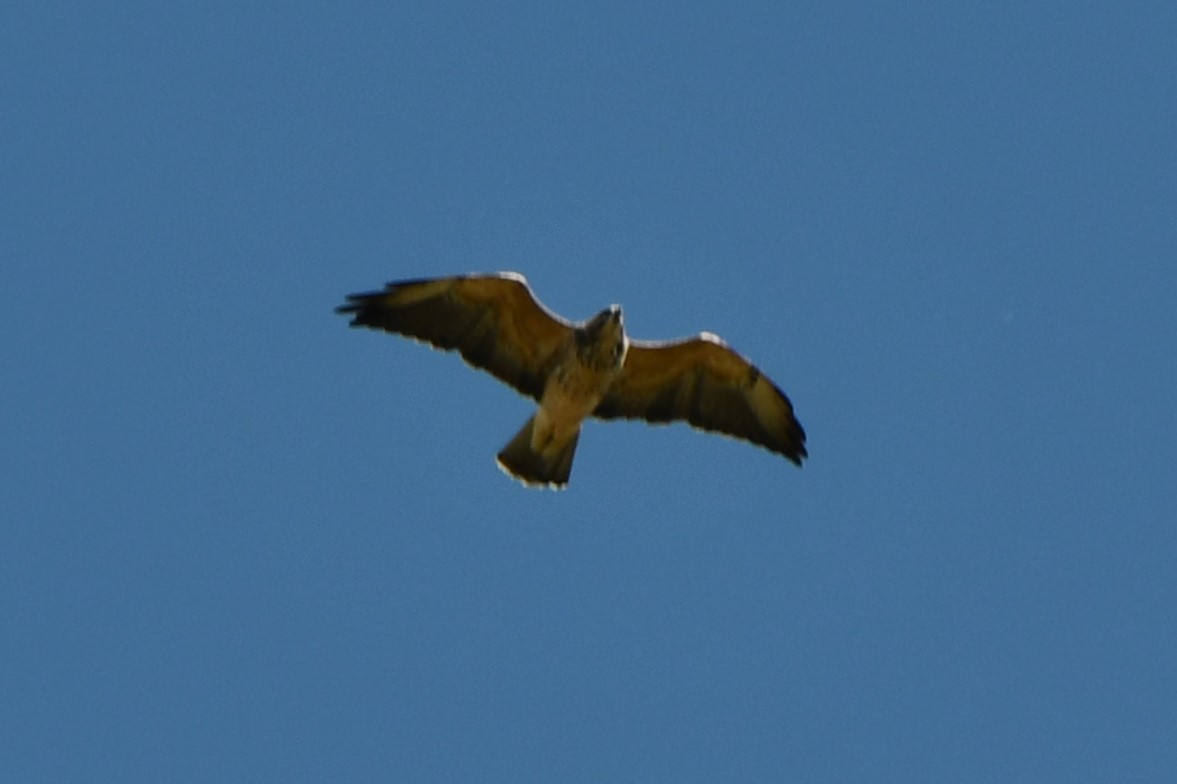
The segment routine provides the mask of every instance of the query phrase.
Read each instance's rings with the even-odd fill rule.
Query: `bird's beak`
[[[619,306],[614,305],[596,314],[586,327],[594,333],[598,333],[607,328],[620,327],[622,322],[621,310]]]

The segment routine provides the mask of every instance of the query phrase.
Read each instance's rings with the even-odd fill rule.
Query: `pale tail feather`
[[[532,432],[535,420],[533,416],[498,454],[498,465],[507,473],[526,484],[533,485],[548,485],[560,488],[564,487],[568,482],[579,435],[579,431],[560,452],[550,457],[546,457],[534,451],[531,446]]]

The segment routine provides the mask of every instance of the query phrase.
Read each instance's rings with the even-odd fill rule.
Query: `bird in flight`
[[[470,365],[485,370],[539,404],[538,410],[496,456],[503,471],[528,485],[566,487],[583,421],[588,417],[639,419],[658,424],[682,419],[697,428],[743,439],[780,454],[799,466],[807,455],[804,432],[786,395],[755,366],[710,332],[674,342],[631,341],[624,331],[621,308],[614,304],[584,322],[573,324],[542,306],[521,274],[505,272],[390,282],[383,290],[353,294],[335,312],[351,316],[351,326],[378,329],[416,339],[443,350],[457,350]]]

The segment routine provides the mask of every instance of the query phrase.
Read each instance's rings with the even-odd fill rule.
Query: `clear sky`
[[[1170,2],[866,3],[70,3],[17,1],[0,10],[0,777],[11,782],[500,781],[1105,782],[1177,780],[1177,13]],[[450,355],[348,325],[331,310],[347,294],[400,278],[507,269],[523,272],[547,305],[576,320],[621,302],[631,335],[651,339],[717,332],[787,391],[811,439],[804,469],[756,447],[677,426],[589,423],[566,493],[529,491],[497,471],[493,456],[529,415],[531,403]]]

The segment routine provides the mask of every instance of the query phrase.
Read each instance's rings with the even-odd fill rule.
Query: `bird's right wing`
[[[351,294],[337,312],[352,315],[351,325],[385,330],[423,341],[443,350],[458,350],[468,363],[491,373],[523,394],[538,400],[542,395],[545,382],[561,348],[572,337],[573,325],[546,309],[536,298],[521,275],[514,273],[501,273],[496,275],[475,275],[391,282],[381,291]]]

